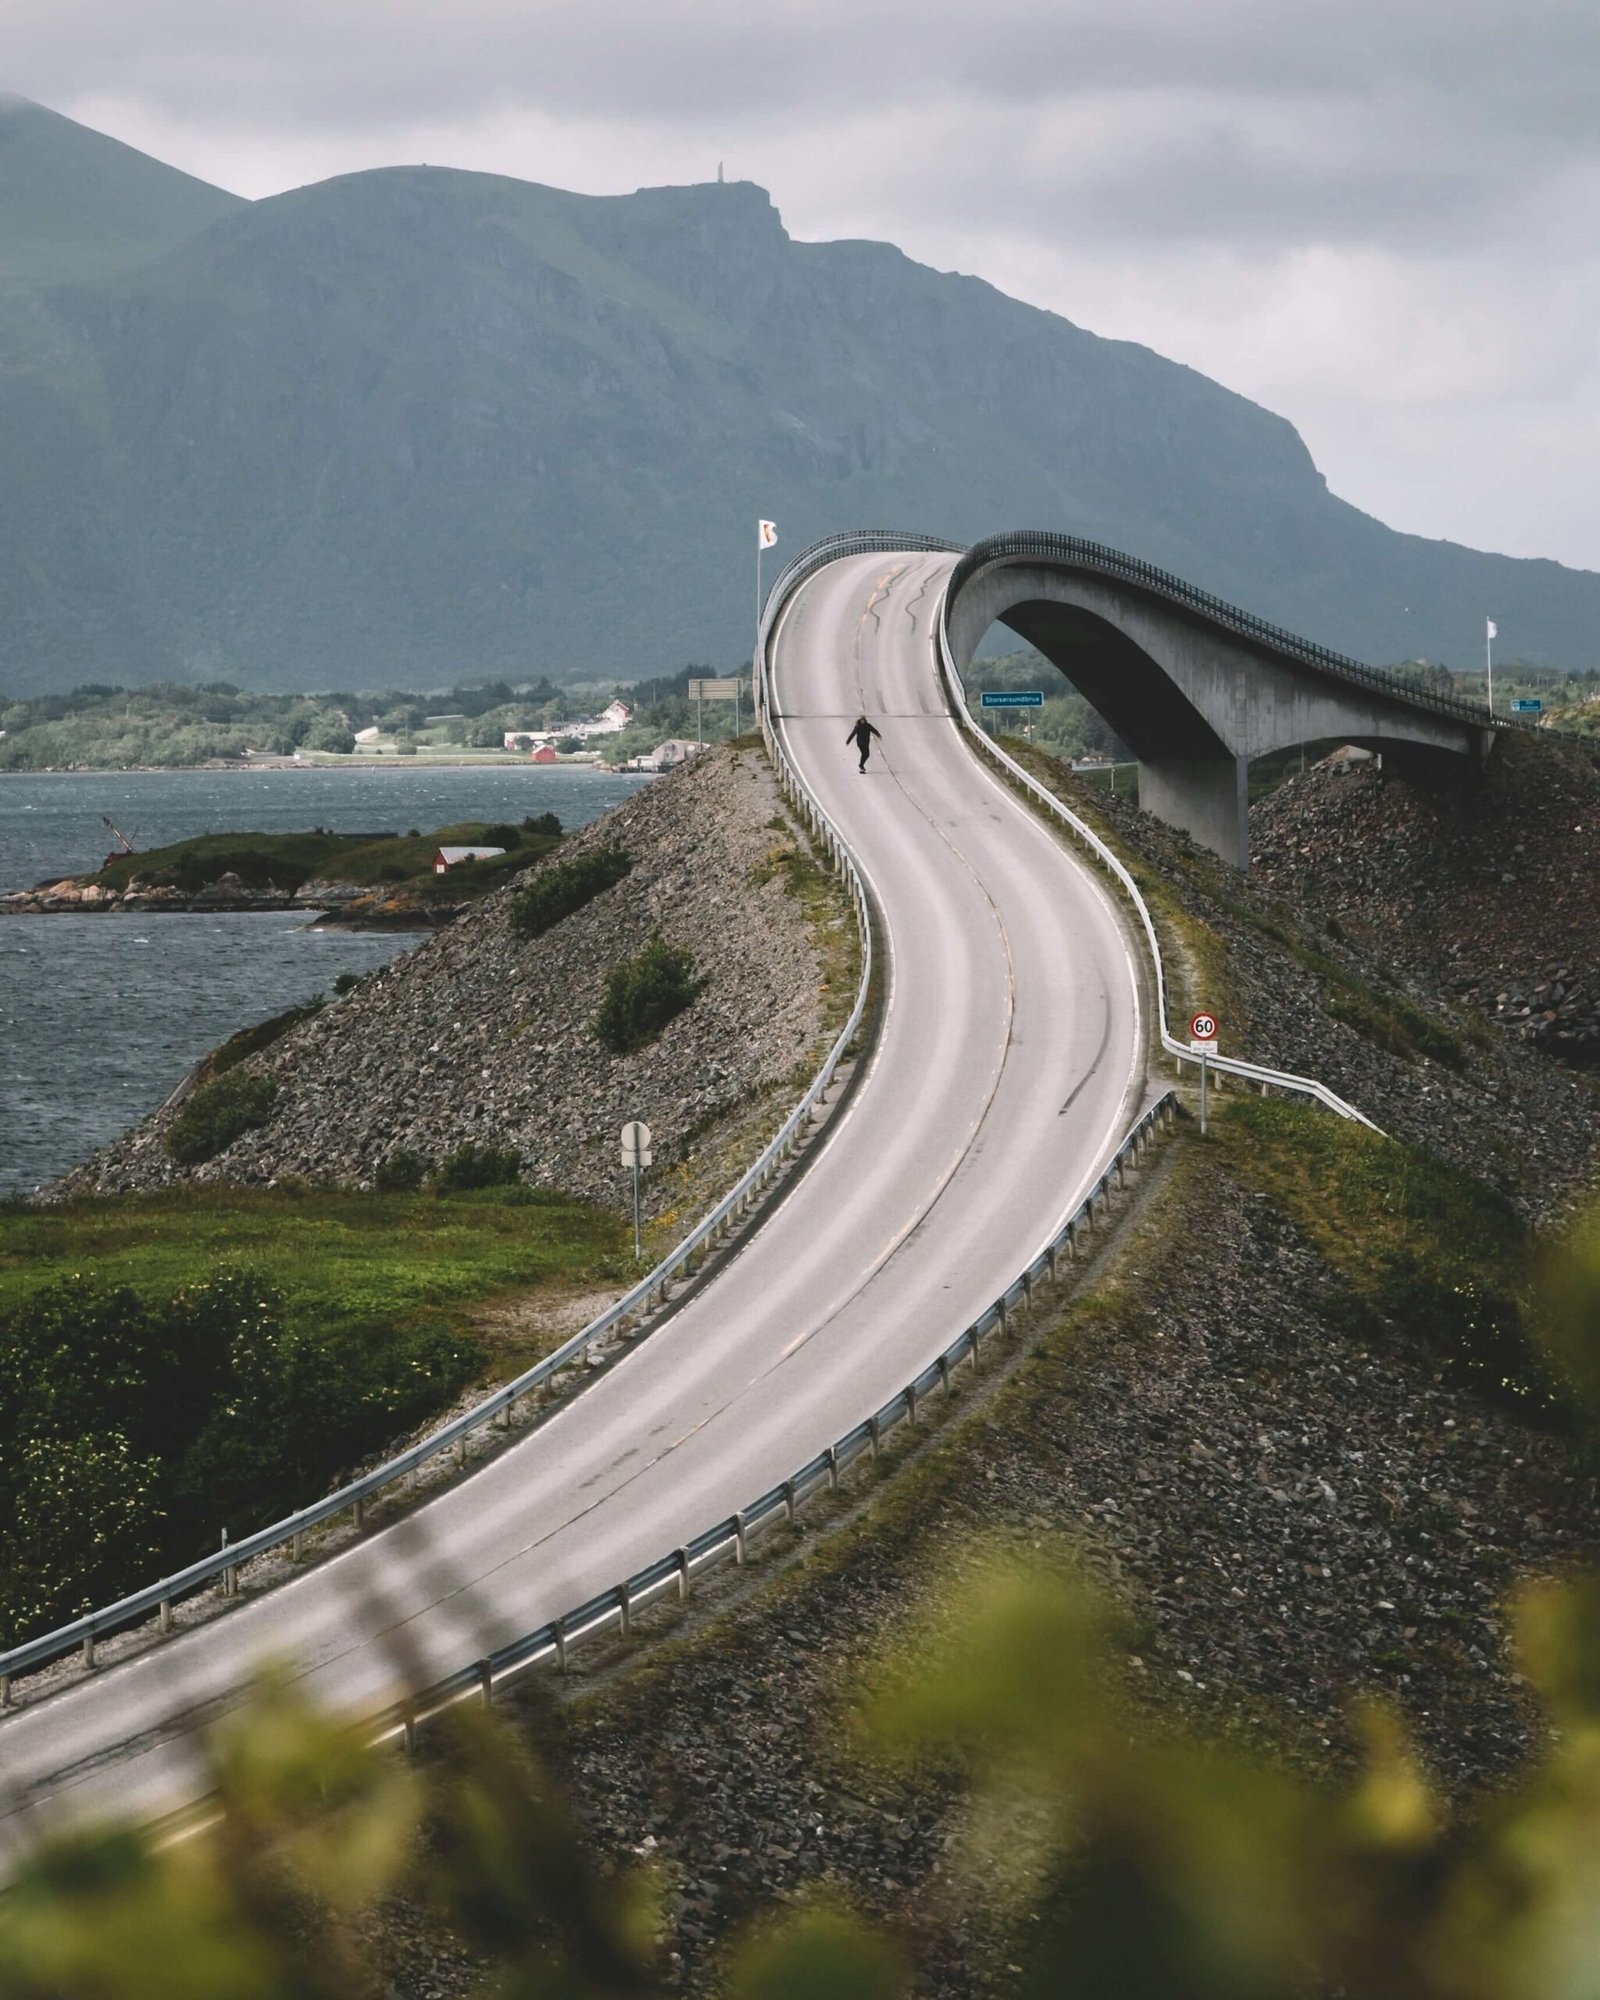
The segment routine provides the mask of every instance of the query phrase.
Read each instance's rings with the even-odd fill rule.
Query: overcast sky
[[[770,189],[793,236],[888,238],[925,263],[974,273],[1099,333],[1135,339],[1198,368],[1294,421],[1335,491],[1399,528],[1600,569],[1600,7],[1595,0],[1205,0],[977,0],[963,13],[915,0],[397,0],[4,0],[6,85],[224,186],[254,197],[360,167],[420,161],[502,172],[593,193],[714,177],[717,163]]]

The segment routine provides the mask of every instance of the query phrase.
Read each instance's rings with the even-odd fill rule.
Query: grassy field
[[[335,1190],[197,1188],[42,1208],[16,1205],[0,1209],[0,1315],[61,1279],[80,1275],[162,1296],[209,1279],[220,1266],[246,1266],[267,1275],[283,1292],[297,1325],[328,1336],[374,1323],[427,1318],[460,1322],[467,1307],[514,1287],[621,1279],[631,1266],[619,1217],[586,1203],[501,1187],[440,1197],[430,1193],[384,1194]]]
[[[43,1209],[0,1209],[0,1608],[0,1647],[192,1558],[226,1530],[236,1537],[283,1515],[445,1410],[465,1388],[507,1376],[555,1344],[604,1292],[632,1275],[619,1218],[589,1205],[509,1186],[454,1193],[357,1194],[318,1189],[196,1190]]]

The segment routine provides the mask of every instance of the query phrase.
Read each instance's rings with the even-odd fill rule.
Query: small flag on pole
[[[758,549],[765,549],[774,546],[778,537],[775,523],[768,520],[759,520],[758,525]]]
[[[1486,619],[1486,635],[1488,639],[1493,639],[1498,636],[1498,627],[1494,620]]]

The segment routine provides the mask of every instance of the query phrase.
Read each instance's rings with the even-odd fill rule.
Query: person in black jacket
[[[859,716],[848,735],[846,740],[857,745],[860,755],[859,770],[864,773],[869,758],[872,738],[881,738],[881,734],[868,720],[864,714]]]

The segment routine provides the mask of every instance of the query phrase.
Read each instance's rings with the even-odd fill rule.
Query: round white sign
[[[1218,1031],[1215,1018],[1207,1013],[1197,1013],[1191,1020],[1190,1027],[1191,1039],[1198,1041],[1211,1041],[1216,1039]]]

